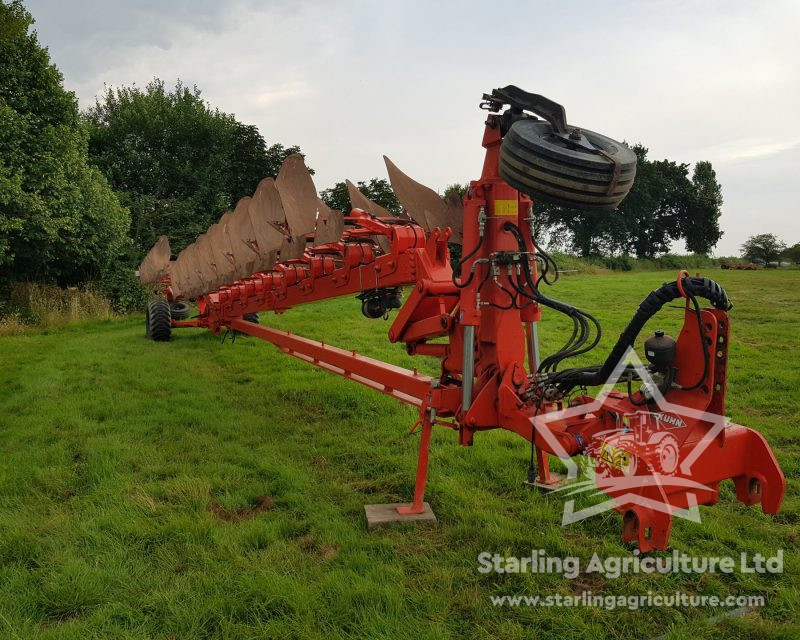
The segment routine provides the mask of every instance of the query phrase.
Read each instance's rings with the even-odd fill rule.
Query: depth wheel
[[[252,313],[248,313],[243,315],[243,320],[254,324],[259,324],[259,315],[256,311]]]
[[[148,334],[151,339],[155,341],[168,341],[171,336],[171,316],[170,305],[167,300],[154,300],[148,303],[147,314],[147,320]]]

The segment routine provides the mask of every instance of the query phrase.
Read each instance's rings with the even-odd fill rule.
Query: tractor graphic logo
[[[652,382],[651,376],[632,349],[628,349],[600,393],[591,403],[572,406],[535,417],[532,422],[537,435],[546,441],[567,468],[566,481],[550,490],[552,494],[560,494],[566,498],[561,525],[567,525],[625,505],[700,522],[697,496],[706,496],[712,488],[693,479],[693,465],[722,432],[727,422],[725,417],[667,401]],[[553,435],[547,423],[603,410],[605,400],[615,394],[615,385],[628,366],[634,368],[643,382],[655,390],[650,409],[618,414],[612,428],[594,434],[591,441],[585,443],[582,457],[572,458]],[[698,441],[686,441],[690,431],[685,420],[701,420],[711,426]],[[606,497],[604,501],[577,509],[576,498],[580,493]],[[668,497],[677,488],[687,496],[684,506],[671,505]],[[656,493],[660,498],[652,497],[651,487],[657,487]]]
[[[662,475],[673,475],[678,470],[679,456],[679,439],[673,431],[686,427],[681,417],[663,412],[638,411],[636,413],[620,416],[618,428],[598,434],[586,450],[586,454],[595,460],[595,473],[601,478],[610,478],[615,472],[620,472],[626,476],[635,476],[641,460],[648,460],[653,466],[652,472]]]

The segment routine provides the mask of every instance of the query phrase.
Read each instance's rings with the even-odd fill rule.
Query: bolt
[[[569,136],[570,139],[573,140],[579,141],[580,140],[582,136],[582,131],[578,128],[574,128],[571,132]]]

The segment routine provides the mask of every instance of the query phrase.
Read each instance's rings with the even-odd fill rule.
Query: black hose
[[[602,335],[602,330],[598,321],[591,315],[573,306],[548,297],[541,293],[538,288],[541,277],[534,283],[529,261],[523,260],[522,265],[525,281],[530,289],[531,294],[524,290],[524,286],[519,286],[510,281],[520,294],[542,305],[553,309],[571,318],[574,324],[573,334],[564,346],[559,351],[542,361],[539,368],[539,372],[555,371],[561,361],[569,357],[583,354],[594,348],[599,342]],[[506,222],[503,229],[511,233],[515,236],[521,255],[527,250],[523,236],[519,228],[511,222]],[[596,327],[595,339],[587,346],[583,346],[587,343],[590,334],[589,321]],[[555,264],[551,257],[545,253],[545,259]]]
[[[704,366],[702,374],[696,383],[690,386],[685,387],[681,387],[682,390],[689,391],[699,388],[705,382],[710,366],[710,356],[703,326],[700,308],[695,296],[687,292],[687,296],[692,304],[695,312],[698,325],[698,333],[704,358]]]
[[[562,389],[577,386],[595,386],[604,384],[629,347],[633,345],[644,324],[659,311],[667,303],[682,297],[677,282],[671,281],[649,294],[639,306],[635,314],[600,368],[595,371],[589,370],[576,370],[563,372],[558,384]],[[682,279],[682,286],[688,297],[701,297],[707,299],[715,308],[727,311],[731,309],[732,305],[724,289],[711,279],[704,277],[696,277]],[[701,337],[705,334],[700,325]]]
[[[452,283],[458,288],[464,288],[470,284],[474,276],[474,269],[470,271],[469,275],[466,281],[459,282],[458,280],[461,279],[462,271],[462,267],[466,261],[475,256],[483,245],[484,237],[481,233],[478,243],[466,256],[462,256],[452,273]]]

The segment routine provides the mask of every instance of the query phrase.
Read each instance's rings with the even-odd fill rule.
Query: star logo
[[[706,449],[726,427],[727,419],[723,416],[669,402],[663,396],[633,349],[629,347],[597,396],[591,403],[570,407],[536,416],[532,420],[534,429],[566,467],[569,484],[554,491],[567,497],[562,515],[562,527],[616,508],[634,504],[699,523],[701,521],[696,492],[711,490],[709,486],[691,480],[692,466]],[[588,450],[597,456],[598,465],[605,466],[602,474],[591,468],[584,469],[587,479],[579,481],[580,465],[569,455],[548,426],[550,422],[567,418],[579,418],[591,413],[603,410],[605,401],[629,365],[633,367],[643,382],[649,387],[658,411],[639,411],[612,433],[604,432],[600,441],[592,443]],[[683,418],[702,420],[712,426],[689,452],[679,458],[677,447],[672,447],[670,430],[686,427]],[[668,502],[656,500],[638,494],[635,490],[648,485],[683,487],[687,497],[688,508],[677,508]],[[644,474],[631,472],[631,467],[636,464],[636,447],[665,444],[657,455],[661,468]],[[594,495],[613,493],[615,497],[576,511],[574,495],[594,491]],[[631,419],[650,423],[650,440],[637,443],[631,433]],[[607,472],[609,466],[621,471],[621,475]]]

